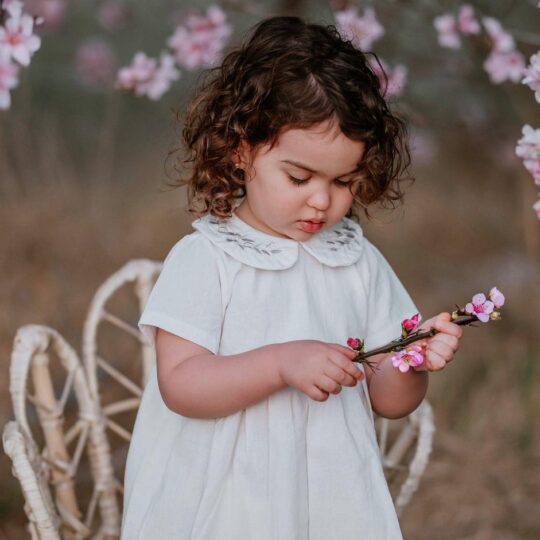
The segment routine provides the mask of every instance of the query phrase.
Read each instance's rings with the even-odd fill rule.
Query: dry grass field
[[[376,221],[363,224],[366,235],[380,247],[410,291],[425,318],[465,301],[474,293],[497,285],[507,296],[503,320],[481,328],[467,328],[454,363],[442,372],[431,376],[429,398],[434,407],[437,430],[432,458],[420,487],[402,519],[403,533],[408,540],[532,540],[540,537],[540,460],[539,279],[539,226],[529,209],[535,195],[529,177],[516,166],[500,167],[476,161],[455,138],[433,163],[416,168],[417,181],[408,191],[404,207],[392,212],[378,212]],[[0,306],[0,423],[5,424],[11,414],[8,392],[8,367],[13,337],[19,325],[42,323],[58,329],[75,348],[80,348],[82,324],[93,293],[103,280],[132,258],[162,259],[172,244],[190,230],[190,217],[183,211],[184,193],[164,189],[163,150],[157,143],[104,171],[104,180],[80,171],[61,154],[62,140],[57,133],[53,142],[44,137],[30,161],[13,154],[0,156],[3,196],[0,202]],[[22,496],[4,454],[0,458],[0,538],[25,538]]]

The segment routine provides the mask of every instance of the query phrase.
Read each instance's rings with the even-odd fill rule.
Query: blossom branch
[[[408,371],[411,366],[416,367],[424,363],[424,352],[421,346],[410,344],[423,339],[430,338],[441,331],[434,328],[423,331],[419,328],[420,322],[420,317],[418,313],[409,319],[403,320],[401,324],[402,330],[400,337],[383,346],[367,352],[364,351],[364,340],[350,337],[347,341],[347,345],[358,353],[352,361],[365,364],[373,370],[377,369],[377,363],[367,359],[378,354],[395,351],[392,357],[392,364],[402,372]],[[487,298],[483,293],[478,293],[473,296],[471,301],[463,309],[456,305],[456,309],[451,313],[451,320],[457,325],[461,326],[472,325],[477,322],[485,323],[501,319],[500,311],[496,311],[505,304],[505,297],[496,287],[492,287]]]
[[[409,344],[422,339],[431,337],[440,331],[433,328],[428,331],[410,334],[407,338],[403,339],[400,338],[392,341],[388,344],[372,350],[368,352],[358,354],[352,361],[361,362],[366,358],[382,353],[402,350]],[[461,326],[470,325],[473,323],[478,322],[478,317],[470,315],[458,320],[452,321],[456,324]]]

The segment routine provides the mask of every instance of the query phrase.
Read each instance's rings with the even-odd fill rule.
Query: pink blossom
[[[373,59],[369,57],[368,62],[373,71],[377,76],[379,80],[381,93],[383,91],[385,97],[397,96],[401,94],[406,80],[407,72],[407,68],[400,64],[391,69],[380,57],[379,60],[387,77],[387,86],[385,90],[386,83],[383,72],[377,62]]]
[[[108,43],[100,39],[96,38],[88,41],[80,46],[77,50],[75,56],[75,70],[79,80],[85,85],[97,87],[106,85],[112,82],[117,66],[115,56],[112,49]]]
[[[495,308],[499,308],[503,306],[505,302],[505,297],[496,287],[492,287],[488,295],[490,300],[492,301],[495,307]]]
[[[349,337],[347,340],[347,345],[351,348],[355,349],[360,346],[360,342],[359,340],[355,338]]]
[[[10,90],[16,87],[20,81],[18,79],[19,67],[13,63],[8,52],[0,47],[0,110],[6,110],[10,107],[11,103]]]
[[[497,84],[501,83],[508,79],[514,82],[519,82],[523,75],[525,67],[525,61],[523,55],[517,51],[504,52],[492,51],[483,64],[484,68],[489,75],[492,83]]]
[[[409,319],[402,320],[401,327],[409,333],[413,332],[419,325],[419,314],[417,313]]]
[[[424,361],[424,357],[422,353],[422,347],[418,345],[412,345],[403,350],[396,352],[391,358],[392,363],[394,367],[398,368],[403,373],[408,371],[411,366],[415,367],[421,365]]]
[[[483,25],[491,40],[493,50],[500,52],[508,52],[515,49],[515,43],[513,37],[507,32],[503,28],[500,22],[496,19],[492,17],[483,17],[482,20]]]
[[[533,206],[533,208],[535,211],[538,219],[540,219],[540,198]]]
[[[536,185],[540,186],[540,161],[536,160],[538,161],[532,161],[530,162],[528,161],[526,166],[527,170],[531,173],[534,179]]]
[[[480,321],[485,322],[489,322],[489,314],[493,312],[494,306],[493,302],[486,300],[484,293],[476,293],[472,298],[472,303],[468,303],[465,307],[465,311],[476,316]]]
[[[440,46],[453,49],[459,49],[461,45],[461,40],[458,31],[457,21],[454,15],[450,14],[443,14],[443,15],[436,17],[433,22],[434,26],[438,33],[438,42]]]
[[[189,70],[214,66],[219,59],[225,45],[232,33],[232,27],[226,23],[225,13],[217,6],[212,6],[207,9],[206,15],[202,15],[198,12],[188,13],[168,41],[168,45],[173,51],[177,63]]]
[[[374,42],[384,35],[385,31],[383,26],[379,22],[376,17],[375,12],[372,8],[366,8],[362,17],[359,16],[356,8],[352,7],[345,10],[335,12],[336,26],[337,29],[344,39],[350,40],[353,45],[361,50],[365,51],[371,49]]]
[[[42,20],[40,24],[40,30],[44,30],[51,31],[56,29],[61,25],[65,18],[67,5],[65,0],[29,0],[26,4],[28,11]]]
[[[540,129],[533,129],[529,124],[522,127],[522,138],[517,142],[516,152],[517,156],[527,160],[540,160]]]
[[[478,21],[476,20],[473,7],[467,4],[463,4],[460,8],[458,15],[458,26],[461,33],[466,34],[479,34],[481,29]]]
[[[157,62],[155,59],[148,58],[144,52],[138,52],[135,55],[131,65],[120,69],[117,76],[117,85],[120,89],[127,90],[134,90],[136,85],[150,80],[156,70]]]
[[[115,31],[125,27],[129,20],[130,16],[130,12],[126,4],[115,0],[106,0],[99,8],[97,18],[98,16],[98,21],[102,27],[109,31]]]
[[[535,93],[535,97],[536,101],[540,103],[540,51],[531,56],[529,65],[524,71],[525,76],[521,82],[528,85]]]
[[[160,56],[160,62],[152,82],[149,86],[147,93],[150,99],[157,100],[169,89],[172,81],[180,79],[180,73],[176,68],[174,58],[169,54],[163,52]]]
[[[533,176],[537,185],[540,185],[540,129],[533,129],[529,124],[522,127],[522,137],[518,142],[516,148],[516,155],[522,159],[525,167]]]
[[[534,180],[536,185],[540,186],[540,161],[526,160],[524,162],[525,167],[533,177]]]
[[[29,66],[31,55],[40,48],[41,43],[41,39],[33,33],[34,20],[30,15],[24,14],[8,17],[3,27],[0,26],[0,47],[10,52],[12,58],[24,66]]]
[[[10,16],[17,17],[21,15],[23,10],[23,3],[19,0],[4,0],[1,2],[1,8],[7,12]]]
[[[118,73],[116,86],[120,89],[133,91],[138,96],[147,96],[153,100],[159,99],[170,87],[171,82],[178,79],[180,75],[179,71],[174,67],[174,59],[171,55],[164,53],[161,54],[159,64],[156,59],[148,58],[143,52],[139,52],[135,56],[131,65],[123,68]]]

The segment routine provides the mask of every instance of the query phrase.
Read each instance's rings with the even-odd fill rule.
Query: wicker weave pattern
[[[15,337],[10,366],[10,389],[15,419],[5,426],[3,434],[4,450],[13,462],[13,474],[18,478],[26,501],[25,509],[29,522],[28,529],[33,539],[118,539],[120,531],[122,483],[114,466],[109,437],[109,431],[129,443],[131,433],[112,418],[119,413],[137,410],[145,383],[155,362],[154,352],[137,328],[106,310],[106,303],[125,285],[132,286],[141,311],[161,268],[161,263],[147,260],[135,260],[128,263],[103,283],[94,295],[83,330],[82,363],[75,351],[56,330],[43,326],[33,325],[21,327]],[[429,458],[434,430],[431,406],[425,401],[396,431],[397,422],[378,417],[376,425],[383,463],[390,486],[396,488],[394,502],[399,516],[417,488]],[[140,381],[131,380],[111,362],[106,361],[98,351],[98,335],[101,323],[106,323],[134,338],[141,351],[142,377]],[[93,486],[92,495],[83,513],[76,491],[76,482],[80,461],[86,451]],[[102,405],[100,383],[104,373],[129,392],[130,397]],[[58,399],[54,390],[58,385],[50,366],[51,352],[58,359],[65,373],[65,380]],[[64,431],[65,405],[74,396],[78,416],[73,427]],[[39,448],[31,429],[36,423],[43,432],[43,448]],[[34,407],[36,419],[31,422],[26,412]]]

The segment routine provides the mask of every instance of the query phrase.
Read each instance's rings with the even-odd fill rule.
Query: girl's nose
[[[314,208],[322,210],[326,210],[330,205],[331,200],[330,191],[327,187],[317,189],[314,193],[312,193],[307,203]]]

